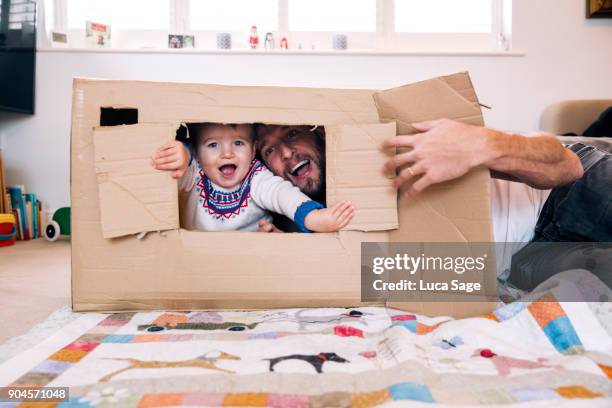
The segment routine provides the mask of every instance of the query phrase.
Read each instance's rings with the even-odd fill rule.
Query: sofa
[[[570,133],[580,135],[596,120],[603,111],[612,105],[612,99],[602,99],[600,100],[569,100],[558,102],[547,107],[542,114],[540,121],[540,129],[544,131],[559,135]],[[577,136],[561,136],[562,143],[581,142],[590,144],[612,153],[612,134],[610,137],[594,138],[588,138]]]

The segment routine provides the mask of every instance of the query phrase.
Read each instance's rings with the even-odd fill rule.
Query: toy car
[[[155,332],[173,329],[178,330],[219,330],[238,331],[253,330],[257,325],[257,323],[248,324],[229,322],[225,322],[223,323],[179,323],[174,326],[142,325],[138,325],[138,330],[150,332]]]
[[[55,211],[52,217],[52,220],[49,221],[45,227],[45,236],[48,241],[53,241],[57,240],[61,236],[70,236],[71,230],[70,215],[71,211],[70,207],[62,207]]]
[[[190,314],[183,314],[165,313],[157,317],[152,323],[138,326],[139,331],[155,332],[173,329],[180,330],[218,330],[239,331],[252,330],[259,324],[258,322],[248,323],[232,322],[210,321],[207,313],[198,312]]]

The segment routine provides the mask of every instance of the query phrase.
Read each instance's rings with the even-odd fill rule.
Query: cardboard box
[[[406,200],[390,188],[390,179],[379,172],[388,155],[379,150],[379,141],[397,133],[411,133],[411,122],[447,117],[483,125],[480,107],[468,74],[459,73],[385,91],[265,87],[238,87],[214,85],[75,79],[73,93],[71,175],[72,215],[72,306],[75,311],[242,309],[294,307],[347,307],[360,305],[360,242],[484,242],[492,240],[489,204],[489,175],[486,169],[477,170],[457,180],[432,187],[415,199]],[[326,127],[327,192],[328,204],[350,197],[358,211],[346,230],[328,234],[270,234],[235,232],[197,232],[180,229],[178,189],[168,172],[159,172],[150,167],[150,157],[156,148],[174,137],[180,124],[193,122],[294,124]],[[418,313],[469,316],[491,311],[492,303],[414,303],[392,304]],[[101,126],[101,108],[130,109],[137,117],[137,125]],[[141,240],[133,234],[154,230]]]

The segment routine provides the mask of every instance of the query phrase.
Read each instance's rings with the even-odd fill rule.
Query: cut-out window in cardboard
[[[151,156],[159,147],[176,138],[178,125],[143,124],[97,128],[94,133],[95,159],[100,199],[100,206],[103,236],[109,238],[144,232],[179,228],[177,182],[171,178],[170,172],[155,170],[151,165]],[[395,123],[381,124],[349,125],[322,127],[320,133],[325,137],[325,143],[321,145],[326,169],[320,181],[326,187],[326,205],[331,206],[340,201],[350,200],[356,209],[354,219],[343,229],[358,231],[384,231],[398,228],[397,203],[396,191],[392,189],[388,177],[382,173],[383,164],[389,157],[379,149],[382,139],[395,135]],[[185,208],[185,199],[180,207],[183,213],[194,210]],[[294,231],[290,223],[285,223],[283,230]],[[265,151],[257,155],[264,162]],[[299,187],[299,182],[284,174]],[[197,148],[194,144],[193,149],[197,160]],[[185,214],[181,214],[181,220],[185,220]],[[196,139],[190,136],[191,144]]]

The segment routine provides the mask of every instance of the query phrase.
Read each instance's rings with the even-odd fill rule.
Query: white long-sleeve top
[[[192,160],[187,170],[179,182],[179,188],[182,193],[186,193],[183,218],[183,225],[186,229],[205,231],[228,231],[232,230],[251,231],[258,231],[258,221],[265,220],[272,221],[272,216],[266,211],[271,211],[282,214],[291,219],[303,228],[303,220],[308,212],[323,206],[313,201],[290,182],[278,176],[273,175],[261,162],[256,159],[251,162],[248,173],[240,184],[230,189],[225,189],[214,184],[204,173],[201,167],[196,160]],[[296,220],[296,213],[301,206],[304,206],[299,213]]]
[[[491,179],[491,211],[494,241],[498,243],[496,249],[497,274],[500,279],[506,280],[510,274],[511,257],[531,241],[535,233],[535,228],[541,212],[552,190],[539,190],[522,183],[498,179]]]

